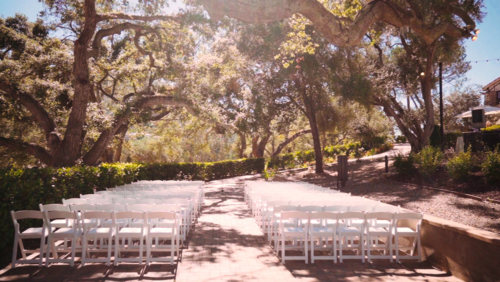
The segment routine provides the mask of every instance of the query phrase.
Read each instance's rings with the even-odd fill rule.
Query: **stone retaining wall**
[[[451,273],[455,277],[468,281],[500,281],[500,235],[495,233],[472,227],[458,223],[428,215],[425,215],[422,225],[422,234],[423,258],[444,271]]]

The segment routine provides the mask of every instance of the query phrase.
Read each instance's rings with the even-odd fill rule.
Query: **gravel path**
[[[428,189],[424,189],[420,186],[392,181],[382,176],[385,171],[385,166],[383,162],[364,160],[359,162],[353,161],[349,163],[349,180],[344,188],[339,189],[343,192],[351,192],[353,195],[362,196],[394,205],[399,205],[404,208],[420,212],[467,225],[498,233],[500,233],[500,204],[479,201],[467,198],[460,197],[454,194],[446,193]],[[336,174],[337,166],[334,164],[325,166],[325,174],[320,176],[316,176],[305,171],[293,173],[287,172],[283,172],[279,176],[292,181],[305,181],[327,187],[334,187],[336,190],[337,180]],[[389,168],[389,173],[395,172],[390,161]]]

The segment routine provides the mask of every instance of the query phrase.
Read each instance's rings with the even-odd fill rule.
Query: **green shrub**
[[[402,135],[398,135],[400,136],[396,136],[395,141],[397,143],[406,143],[407,139],[406,136]]]
[[[402,176],[409,176],[413,175],[416,170],[415,163],[416,165],[415,154],[411,153],[407,156],[406,156],[399,154],[395,156],[393,165],[395,168],[398,174]]]
[[[447,162],[446,166],[448,173],[452,179],[460,181],[464,181],[468,180],[469,176],[469,172],[471,171],[473,164],[471,151],[468,151],[459,153],[454,157]]]
[[[420,151],[417,155],[416,159],[418,166],[418,170],[423,176],[427,178],[431,178],[436,173],[437,169],[441,164],[444,156],[440,149],[432,146],[427,146]]]
[[[179,180],[183,179],[202,180],[218,179],[248,174],[259,173],[263,170],[265,161],[262,157],[254,159],[247,159],[223,161],[210,163],[175,163],[153,164],[103,164],[97,167],[88,167],[84,166],[65,168],[20,169],[8,169],[0,170],[0,232],[3,236],[0,242],[0,251],[5,254],[12,254],[14,231],[10,214],[10,210],[39,210],[39,204],[61,203],[63,198],[67,199],[77,197],[81,194],[89,194],[96,190],[102,190],[108,188],[130,183],[137,180]],[[3,256],[0,265],[9,262]]]
[[[498,149],[498,148],[494,151],[492,151],[486,152],[485,160],[483,162],[481,166],[482,171],[486,181],[490,184],[500,183],[500,153]]]

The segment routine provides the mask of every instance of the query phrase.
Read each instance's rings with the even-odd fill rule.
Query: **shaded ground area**
[[[308,264],[298,261],[283,265],[268,244],[243,201],[243,189],[234,185],[234,180],[213,182],[207,190],[205,207],[187,242],[179,263],[174,265],[166,264],[156,264],[147,268],[133,264],[110,267],[100,264],[81,266],[77,264],[74,268],[66,265],[52,265],[48,268],[39,268],[35,266],[23,266],[6,271],[0,275],[0,281],[24,280],[29,281],[181,281],[351,281],[461,281],[425,263],[409,262],[402,264],[385,262],[363,263],[355,261],[334,264],[330,261],[319,261],[314,264]]]
[[[343,192],[349,192],[355,195],[369,198],[405,208],[475,227],[494,232],[500,233],[500,204],[485,201],[481,202],[473,199],[465,198],[456,195],[423,188],[422,186],[409,183],[404,183],[385,178],[385,164],[382,158],[374,158],[374,161],[366,160],[349,162],[349,179],[345,187],[339,189]],[[337,189],[337,164],[325,165],[325,174],[318,176],[313,176],[304,170],[294,172],[285,171],[278,175],[277,179],[295,181],[305,181],[327,187]],[[389,173],[396,173],[390,160],[389,165]]]

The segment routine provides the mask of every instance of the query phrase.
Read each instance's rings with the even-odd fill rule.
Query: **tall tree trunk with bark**
[[[246,137],[243,133],[239,132],[237,133],[240,139],[240,145],[238,149],[239,156],[240,160],[242,158],[244,158],[244,153],[246,149],[247,144],[246,143]]]
[[[261,158],[264,157],[265,148],[271,136],[271,132],[267,132],[262,138],[259,142],[260,135],[259,134],[255,134],[252,138],[252,151],[253,157],[257,158]]]
[[[307,95],[307,91],[305,87],[302,87],[301,92],[303,101],[304,101],[306,115],[308,119],[311,128],[311,132],[313,137],[313,145],[315,153],[315,174],[324,173],[323,166],[323,160],[322,149],[320,139],[320,135],[316,119],[316,110],[314,106],[314,102],[312,98]]]

